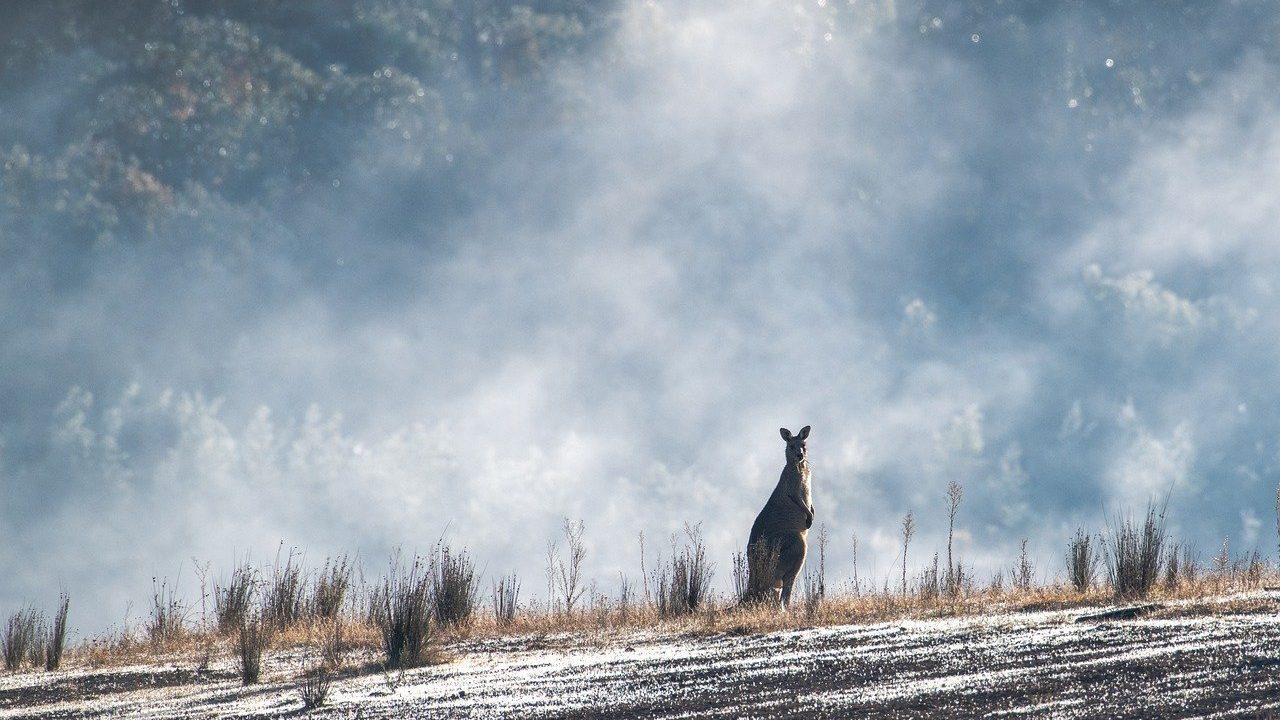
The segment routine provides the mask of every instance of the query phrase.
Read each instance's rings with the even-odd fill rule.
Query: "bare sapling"
[[[580,600],[586,589],[582,584],[582,564],[585,557],[585,545],[583,541],[584,523],[580,518],[575,524],[565,517],[563,528],[569,557],[567,562],[559,561],[557,567],[557,579],[566,615],[573,615],[576,603]]]
[[[640,571],[644,595],[644,602],[646,606],[652,605],[652,598],[651,591],[649,587],[646,565],[644,535],[643,531],[640,531],[638,535],[640,556]]]
[[[546,543],[545,565],[544,572],[546,582],[547,614],[556,614],[558,606],[556,588],[556,569],[559,563],[558,545],[554,538]]]
[[[1021,592],[1029,591],[1034,585],[1034,571],[1033,564],[1027,552],[1028,538],[1023,538],[1020,543],[1020,550],[1018,558],[1011,574],[1014,587]]]
[[[955,522],[959,506],[963,496],[963,486],[954,480],[949,483],[947,491],[948,533],[946,563],[944,583],[947,596],[953,598],[959,595],[961,588],[961,576],[953,559],[953,541]]]

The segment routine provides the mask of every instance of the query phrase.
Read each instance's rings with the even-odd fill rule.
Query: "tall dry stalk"
[[[852,546],[852,575],[853,591],[855,595],[860,595],[860,585],[857,561],[858,553],[858,539],[856,533],[851,536]]]
[[[907,593],[907,557],[910,540],[914,534],[915,524],[913,512],[909,511],[904,517],[901,523],[903,542],[902,564],[901,587],[902,595],[905,597]]]

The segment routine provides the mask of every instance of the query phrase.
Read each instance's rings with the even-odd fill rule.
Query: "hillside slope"
[[[375,671],[338,678],[317,717],[987,717],[1265,717],[1280,706],[1280,618],[1263,598],[1242,611],[1238,606],[1174,608],[1138,620],[1077,622],[1080,611],[1054,611],[832,627],[754,635],[728,633],[684,638],[645,633],[606,637],[521,637],[461,642],[448,648],[452,662],[393,675]],[[301,714],[298,684],[303,657],[280,652],[269,660],[267,683],[249,689],[239,686],[229,659],[200,675],[192,662],[0,676],[0,717],[266,717]]]

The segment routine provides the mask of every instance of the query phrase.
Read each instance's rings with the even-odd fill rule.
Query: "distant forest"
[[[259,243],[305,243],[308,232],[342,206],[376,208],[359,219],[382,238],[427,239],[452,214],[462,213],[484,188],[476,179],[525,128],[547,128],[549,120],[572,110],[548,99],[572,94],[545,92],[558,61],[583,61],[590,42],[605,35],[613,3],[559,0],[523,3],[438,0],[295,1],[291,0],[173,0],[169,2],[76,1],[4,3],[0,20],[0,260],[29,266],[38,282],[44,254],[79,255],[112,244],[231,245],[179,250],[183,259],[233,261]],[[68,283],[67,273],[49,274],[46,283]]]

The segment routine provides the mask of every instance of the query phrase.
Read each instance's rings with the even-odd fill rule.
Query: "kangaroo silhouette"
[[[795,436],[787,428],[780,428],[780,435],[786,443],[786,462],[777,485],[752,525],[747,548],[748,564],[748,587],[747,600],[760,601],[768,597],[777,597],[783,607],[789,607],[794,582],[802,567],[807,553],[807,532],[812,527],[814,516],[811,494],[810,468],[807,459],[806,441],[810,433],[810,426],[805,426]]]

